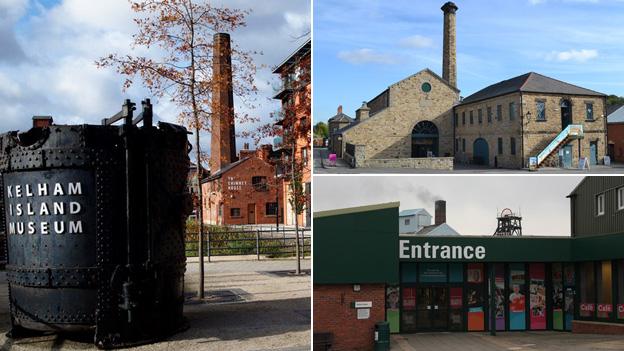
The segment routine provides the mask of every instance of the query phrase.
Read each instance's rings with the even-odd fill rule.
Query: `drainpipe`
[[[520,112],[521,132],[521,142],[520,144],[521,148],[520,152],[521,160],[521,167],[524,167],[524,163],[525,159],[524,154],[524,118],[525,118],[523,110],[524,105],[523,104],[523,97],[521,92],[520,94]],[[527,119],[527,123],[529,122]]]

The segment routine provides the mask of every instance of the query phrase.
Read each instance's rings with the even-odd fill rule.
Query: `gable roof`
[[[624,104],[616,104],[614,105],[607,105],[607,116],[608,116],[619,109],[624,106]]]
[[[459,236],[460,234],[449,225],[447,223],[443,223],[439,225],[434,225],[426,226],[416,233],[416,235],[442,236]]]
[[[340,113],[332,117],[327,121],[329,122],[348,122],[350,123],[354,121],[354,119],[343,113]]]
[[[402,82],[412,78],[422,73],[427,73],[444,84],[448,87],[459,94],[460,90],[455,87],[451,85],[444,79],[428,68],[424,69],[390,85],[389,87],[391,87],[401,83]],[[342,128],[337,130],[334,134],[341,134],[346,131],[358,125],[364,121],[354,120],[352,123]],[[365,121],[373,118],[377,115],[375,114],[368,117]],[[383,93],[390,88],[387,88],[375,97],[375,98]],[[367,104],[374,99],[374,98],[368,101],[367,100]]]
[[[423,208],[420,208],[416,209],[412,209],[400,211],[399,216],[400,217],[416,215],[421,214],[421,213],[427,215],[431,217],[431,215]]]
[[[385,209],[394,208],[399,208],[400,204],[399,202],[390,202],[386,203],[370,205],[339,209],[314,212],[313,217],[318,218],[340,215],[358,213]]]
[[[609,114],[608,114],[607,118],[607,122],[610,123],[624,123],[624,104],[617,109]]]
[[[202,180],[202,183],[211,181],[215,179],[219,178],[225,173],[252,158],[253,157],[247,157],[242,159],[235,162],[229,164],[217,171],[217,172]]]
[[[491,85],[463,99],[459,105],[462,105],[479,101],[516,92],[554,93],[555,94],[595,96],[605,96],[607,95],[591,90],[587,89],[533,72],[530,72],[525,74],[502,81]]]

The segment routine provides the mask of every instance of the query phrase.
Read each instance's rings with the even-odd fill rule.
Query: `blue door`
[[[597,163],[597,143],[595,142],[590,142],[590,165],[596,165]]]
[[[474,141],[473,147],[473,159],[475,164],[482,165],[489,165],[489,148],[486,140],[479,138]]]
[[[563,146],[562,165],[565,168],[571,168],[572,166],[572,145],[567,145]]]

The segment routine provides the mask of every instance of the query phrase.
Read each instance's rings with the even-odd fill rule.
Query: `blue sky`
[[[128,0],[0,0],[0,121],[0,133],[11,130],[24,130],[30,128],[32,115],[52,115],[57,124],[99,124],[102,118],[111,116],[119,110],[124,98],[139,102],[150,95],[138,84],[124,93],[121,88],[124,78],[111,69],[97,69],[93,61],[111,53],[158,56],[158,49],[130,51],[130,42],[136,29]],[[272,113],[280,109],[280,102],[272,98],[281,83],[271,69],[280,63],[302,44],[306,38],[295,39],[310,30],[310,0],[265,0],[261,2],[253,0],[210,0],[211,5],[251,10],[246,26],[231,33],[233,42],[245,50],[263,52],[253,57],[258,68],[256,81],[259,91],[256,101],[257,109],[249,110],[235,99],[237,111],[243,114],[248,113],[263,119],[263,123],[269,121]],[[179,110],[164,97],[160,100],[154,99],[157,119],[175,123]],[[204,132],[202,146],[204,151],[209,151],[210,137]],[[258,126],[248,124],[237,126],[237,131],[253,130]],[[240,138],[236,141],[239,149],[246,140]]]
[[[624,95],[624,0],[512,0],[498,1],[474,0],[466,1],[458,0],[457,22],[458,86],[463,97],[467,96],[493,83],[532,71],[607,94]],[[371,99],[391,84],[428,67],[441,76],[442,47],[443,0],[395,1],[363,0],[314,0],[314,108],[315,122],[324,121],[336,114],[336,107],[342,103],[345,112],[353,118],[362,101]]]

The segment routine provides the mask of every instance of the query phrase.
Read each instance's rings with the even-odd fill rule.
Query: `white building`
[[[446,222],[446,202],[442,200],[435,201],[435,223],[431,224],[432,217],[424,208],[406,210],[399,212],[399,234],[415,235],[438,236],[457,236],[461,235]]]

